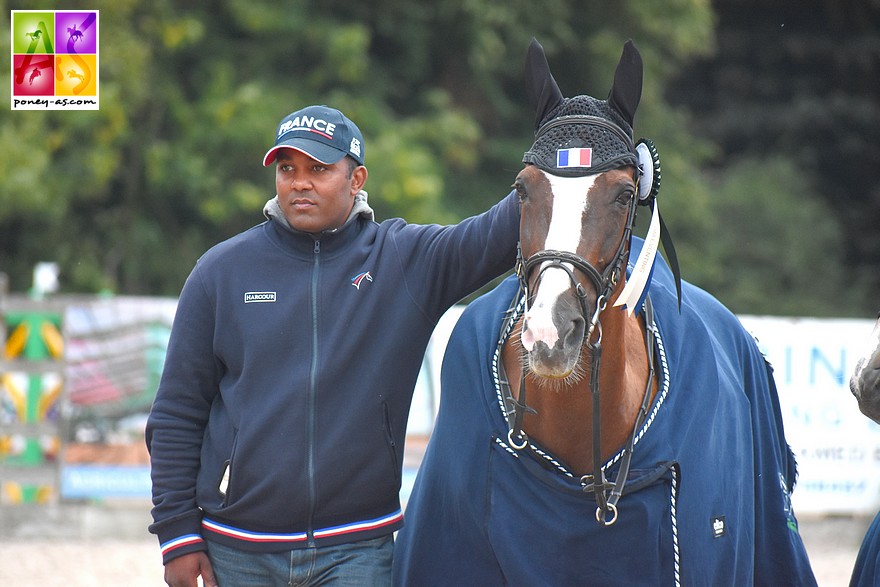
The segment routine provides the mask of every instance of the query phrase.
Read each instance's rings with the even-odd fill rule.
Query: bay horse
[[[532,41],[526,59],[526,88],[535,108],[535,140],[513,185],[521,200],[520,255],[515,274],[465,308],[452,333],[442,365],[440,408],[395,547],[394,582],[400,585],[816,585],[790,501],[797,470],[786,440],[772,371],[754,341],[734,316],[709,294],[681,280],[657,206],[660,160],[650,141],[633,142],[633,119],[641,97],[642,60],[633,42],[626,42],[606,101],[586,95],[563,98],[539,43]],[[645,240],[632,235],[638,205],[652,209],[652,219]],[[661,239],[671,263],[655,253]]]
[[[880,314],[866,343],[866,347],[857,362],[849,382],[851,391],[857,400],[860,411],[866,416],[880,424]]]
[[[878,317],[866,342],[864,350],[857,361],[849,382],[850,389],[857,401],[860,412],[880,425],[880,313]],[[880,513],[878,513],[867,530],[861,544],[854,566],[850,582],[851,587],[873,587],[880,579]]]

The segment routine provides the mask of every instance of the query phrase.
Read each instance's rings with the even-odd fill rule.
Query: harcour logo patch
[[[276,292],[245,292],[244,297],[244,303],[255,303],[276,302]]]

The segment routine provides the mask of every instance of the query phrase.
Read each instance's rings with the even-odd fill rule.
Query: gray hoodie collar
[[[374,213],[368,202],[368,193],[362,189],[355,197],[354,205],[349,216],[346,221],[342,226],[324,231],[322,234],[331,234],[339,230],[350,222],[357,216],[362,216],[369,221],[375,221]],[[294,232],[301,232],[291,227],[284,214],[280,206],[277,195],[264,204],[263,213],[267,219],[275,221],[288,230]]]

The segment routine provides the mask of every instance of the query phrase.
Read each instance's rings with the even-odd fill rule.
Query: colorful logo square
[[[11,108],[15,110],[54,109],[97,110],[99,106],[98,96],[99,60],[99,10],[12,10],[11,15]]]
[[[14,96],[54,96],[54,56],[45,54],[13,55],[13,76]]]
[[[12,11],[12,40],[11,45],[14,54],[54,54],[54,36],[55,30],[54,11]]]
[[[97,12],[72,12],[56,12],[55,17],[55,24],[56,54],[97,54]]]
[[[65,55],[57,54],[55,58],[55,96],[97,96],[97,80],[94,74],[97,70],[97,55]]]

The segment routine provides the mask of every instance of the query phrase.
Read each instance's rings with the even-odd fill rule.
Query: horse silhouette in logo
[[[75,24],[71,27],[67,27],[69,41],[70,40],[75,43],[78,40],[82,40],[83,36],[83,32],[77,29]]]
[[[30,32],[26,33],[26,36],[30,37],[32,42],[34,42],[38,41],[41,35],[41,30],[38,29],[33,32]]]
[[[76,78],[80,80],[80,81],[84,81],[84,75],[79,72],[75,70],[68,70],[67,74],[69,78]]]
[[[33,82],[36,78],[41,76],[41,72],[39,68],[35,66],[29,78],[29,85],[33,85]]]

